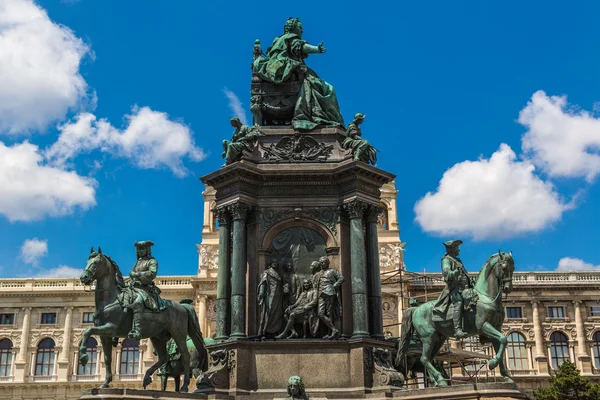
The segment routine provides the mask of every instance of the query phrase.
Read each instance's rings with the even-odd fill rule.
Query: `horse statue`
[[[506,337],[500,332],[505,316],[502,300],[502,294],[512,292],[512,278],[514,270],[514,262],[512,254],[499,252],[488,259],[481,269],[473,289],[466,289],[469,293],[465,293],[463,297],[473,299],[477,298],[475,306],[471,305],[464,313],[464,329],[469,336],[479,335],[481,342],[491,341],[495,350],[496,355],[488,361],[489,369],[500,366],[500,373],[507,382],[513,382],[504,364],[503,356],[507,341]],[[442,374],[432,363],[432,359],[436,356],[446,339],[454,335],[453,320],[437,321],[433,320],[433,310],[436,300],[406,309],[402,322],[401,337],[398,343],[398,350],[394,364],[398,371],[406,375],[408,367],[406,357],[411,339],[416,333],[422,343],[422,352],[420,360],[426,370],[430,380],[435,386],[444,387],[447,383]]]
[[[99,336],[102,342],[106,372],[106,379],[100,388],[108,388],[112,380],[112,356],[113,338],[126,338],[132,326],[133,318],[132,310],[124,309],[125,304],[120,304],[119,295],[126,290],[125,282],[117,264],[109,256],[102,254],[100,247],[96,251],[92,248],[84,270],[80,278],[81,282],[85,285],[91,285],[96,281],[94,326],[85,330],[82,336],[79,361],[84,367],[89,360],[86,343],[88,338],[92,335]],[[189,335],[201,358],[201,370],[207,370],[208,362],[198,319],[194,309],[192,305],[175,303],[167,301],[168,305],[165,310],[158,312],[147,310],[144,314],[143,322],[140,326],[142,338],[150,338],[158,357],[157,362],[150,367],[144,375],[143,384],[144,389],[152,383],[151,375],[161,366],[168,361],[167,342],[172,338],[180,350],[184,371],[184,382],[179,392],[187,392],[190,381],[190,355],[187,349],[186,340]]]

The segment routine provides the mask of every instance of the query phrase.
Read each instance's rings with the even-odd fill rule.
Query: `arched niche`
[[[269,254],[270,262],[277,262],[281,268],[287,264],[292,264],[294,273],[300,277],[307,277],[311,276],[310,264],[314,261],[317,261],[320,257],[330,255],[333,249],[337,249],[337,242],[335,238],[328,229],[316,221],[300,220],[284,221],[272,227],[266,232],[262,242],[263,248],[267,250]]]

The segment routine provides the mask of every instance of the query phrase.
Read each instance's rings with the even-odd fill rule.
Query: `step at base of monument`
[[[526,399],[525,395],[518,390],[514,384],[506,383],[485,383],[469,385],[457,385],[444,388],[434,388],[407,390],[387,387],[368,389],[349,389],[307,390],[307,394],[311,400],[350,399],[358,399],[381,400],[385,399],[420,400],[509,400]],[[134,389],[94,389],[83,393],[79,400],[230,400],[235,399],[258,400],[283,400],[289,398],[285,390],[261,390],[245,393],[240,391],[236,393],[218,391],[214,393],[206,394],[168,392]]]

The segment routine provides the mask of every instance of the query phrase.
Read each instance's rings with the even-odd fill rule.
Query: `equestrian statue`
[[[137,261],[130,274],[131,279],[127,285],[116,263],[98,247],[97,252],[92,248],[80,280],[85,285],[91,285],[96,281],[95,294],[95,303],[94,326],[87,329],[82,336],[79,361],[84,366],[89,360],[86,343],[89,336],[99,336],[102,343],[106,370],[106,379],[100,388],[108,388],[112,380],[112,347],[116,344],[113,338],[124,338],[128,337],[138,339],[149,338],[159,358],[146,372],[143,379],[144,389],[152,383],[152,374],[169,360],[167,342],[172,339],[181,353],[184,381],[179,392],[187,392],[190,380],[190,355],[186,341],[188,335],[198,352],[200,369],[204,371],[209,366],[198,319],[193,306],[186,300],[176,303],[160,298],[160,291],[153,281],[156,276],[158,264],[151,254],[150,247],[154,244],[150,241],[135,242]]]
[[[463,241],[456,240],[443,243],[447,251],[442,260],[442,269],[444,280],[447,285],[438,299],[407,309],[403,316],[401,334],[394,364],[398,371],[406,375],[411,368],[407,352],[412,339],[417,336],[423,345],[420,360],[426,371],[430,382],[436,386],[448,386],[441,371],[434,366],[433,360],[448,337],[460,339],[478,334],[481,342],[492,342],[496,355],[488,361],[489,368],[493,369],[498,366],[501,374],[507,382],[513,382],[504,364],[503,357],[507,342],[506,337],[502,334],[501,329],[505,316],[502,298],[503,293],[509,294],[512,290],[512,279],[515,266],[512,253],[499,252],[488,258],[473,285],[458,255],[458,247]]]

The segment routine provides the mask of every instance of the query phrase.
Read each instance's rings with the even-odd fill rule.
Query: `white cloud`
[[[228,99],[230,109],[234,116],[236,116],[240,119],[242,123],[247,125],[247,118],[246,113],[243,107],[241,102],[238,97],[235,93],[226,88],[223,90],[225,95]]]
[[[201,149],[195,146],[192,133],[188,126],[180,122],[171,121],[166,113],[151,110],[149,107],[134,107],[131,114],[125,117],[128,123],[124,130],[120,130],[114,127],[105,119],[98,120],[92,113],[79,113],[74,120],[59,127],[61,132],[59,138],[44,154],[55,166],[62,167],[68,166],[70,161],[80,153],[87,153],[97,149],[119,156],[129,158],[137,167],[145,169],[155,169],[167,167],[178,177],[185,176],[188,172],[181,160],[186,157],[195,162],[205,159],[205,155]]]
[[[21,248],[21,257],[25,262],[25,263],[37,266],[40,259],[48,253],[48,240],[40,240],[36,238],[25,240]]]
[[[441,235],[470,235],[476,240],[495,238],[504,238],[524,233],[538,231],[559,220],[563,212],[570,207],[562,203],[552,184],[543,181],[534,174],[534,166],[526,161],[517,161],[515,153],[508,145],[502,144],[489,160],[481,158],[477,161],[466,161],[456,164],[445,172],[435,193],[429,192],[415,204],[416,220],[424,231]]]
[[[87,54],[91,54],[90,48],[78,38],[69,28],[52,22],[45,11],[30,0],[5,0],[0,3],[0,132],[14,134],[36,130],[44,130],[49,124],[63,119],[69,109],[79,109],[88,99],[87,93],[88,87],[79,70],[82,58]]]
[[[600,270],[600,265],[595,265],[586,262],[581,259],[569,257],[564,257],[559,260],[557,270],[563,271],[574,270]]]
[[[0,213],[11,221],[28,221],[41,219],[47,215],[52,216],[63,216],[71,213],[77,208],[86,210],[95,205],[95,193],[96,181],[90,178],[82,177],[75,172],[44,164],[38,147],[26,141],[9,147],[0,141]]]
[[[70,278],[79,277],[83,270],[63,265],[56,268],[51,269],[40,272],[36,277],[41,278]]]
[[[596,118],[587,111],[567,107],[567,96],[547,96],[545,92],[539,91],[532,96],[531,100],[520,113],[518,121],[529,129],[522,138],[523,149],[533,162],[551,176],[558,177],[584,177],[591,182],[600,172],[600,118]]]

